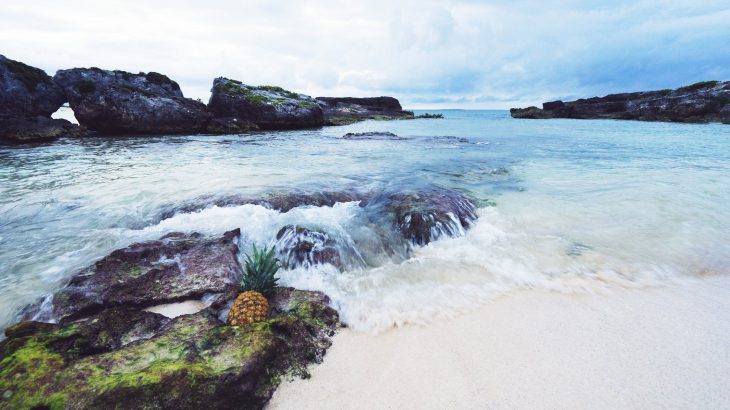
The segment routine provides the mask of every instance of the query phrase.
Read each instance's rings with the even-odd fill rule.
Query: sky
[[[158,71],[177,81],[187,97],[208,100],[213,77],[225,76],[253,85],[275,85],[313,96],[396,96],[405,108],[506,108],[627,91],[674,88],[704,80],[730,80],[730,1],[616,0],[612,1],[530,0],[498,1],[397,1],[393,0],[349,1],[306,0],[196,1],[3,0],[0,4],[0,54],[43,69],[52,74],[59,69],[92,66],[136,72]]]

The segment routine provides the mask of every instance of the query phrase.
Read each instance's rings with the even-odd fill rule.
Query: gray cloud
[[[668,2],[658,0],[616,1],[414,1],[394,2],[379,0],[342,4],[326,0],[278,1],[130,1],[113,3],[83,0],[71,2],[40,0],[32,3],[4,2],[0,7],[0,53],[42,68],[52,73],[61,68],[92,66],[138,71],[159,71],[177,80],[188,97],[207,99],[212,78],[223,75],[254,84],[274,84],[313,95],[396,95],[408,106],[504,107],[537,103],[548,99],[580,97],[629,90],[674,87],[703,79],[730,79],[730,9],[726,1]]]

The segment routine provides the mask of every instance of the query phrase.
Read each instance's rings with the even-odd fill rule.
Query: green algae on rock
[[[58,346],[89,345],[89,338],[98,343],[102,335],[87,330],[89,320],[64,326],[54,325],[41,325],[25,322],[7,330],[8,338],[0,344],[0,389],[3,393],[0,408],[48,408],[53,409],[76,408],[261,408],[268,399],[284,375],[307,377],[307,363],[321,360],[338,323],[338,313],[328,306],[328,298],[321,293],[279,288],[271,295],[272,317],[265,321],[241,327],[225,326],[210,309],[172,319],[149,337],[132,341],[118,348],[98,353],[88,349],[80,349],[77,355],[68,355]]]

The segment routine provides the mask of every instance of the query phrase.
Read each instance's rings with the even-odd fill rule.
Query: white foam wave
[[[552,235],[539,235],[523,229],[514,221],[502,214],[496,207],[479,209],[479,221],[464,236],[437,241],[416,250],[415,257],[402,263],[390,263],[374,269],[353,271],[342,273],[331,267],[318,267],[285,271],[281,273],[281,283],[299,288],[323,291],[331,297],[344,322],[356,330],[377,332],[409,324],[425,324],[437,319],[448,318],[516,289],[542,289],[563,292],[605,293],[616,287],[639,287],[652,286],[682,279],[677,268],[649,262],[624,260],[585,246],[577,246],[567,239]]]

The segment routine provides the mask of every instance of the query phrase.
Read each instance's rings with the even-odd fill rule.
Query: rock
[[[727,114],[722,111],[730,102],[730,81],[706,81],[673,90],[668,90],[614,94],[603,97],[596,97],[568,102],[557,101],[544,103],[542,109],[534,107],[510,109],[511,117],[518,118],[543,119],[550,118],[603,119],[622,119],[652,121],[695,122],[727,122]]]
[[[182,204],[166,206],[159,216],[161,220],[170,218],[177,214],[196,212],[211,206],[225,207],[230,206],[237,206],[249,204],[259,205],[282,212],[287,212],[294,208],[302,206],[314,206],[318,207],[327,206],[331,207],[336,203],[340,203],[366,200],[370,195],[351,191],[325,191],[317,192],[285,191],[265,193],[259,196],[234,195],[222,196],[202,196]]]
[[[0,115],[0,142],[13,143],[21,143],[50,141],[60,137],[66,136],[75,137],[87,135],[87,131],[83,128],[69,122],[63,119],[53,119],[41,116],[33,117],[22,117],[6,116]]]
[[[363,132],[359,133],[349,133],[345,134],[342,138],[348,140],[404,140],[408,139],[397,135],[390,132]]]
[[[730,124],[730,103],[729,103],[724,106],[724,108],[720,111],[719,115],[720,121],[724,123],[725,124]]]
[[[276,236],[277,241],[275,246],[280,260],[286,268],[292,268],[300,266],[307,267],[323,264],[329,264],[342,269],[342,259],[335,240],[325,232],[311,230],[303,227],[291,225],[287,225],[280,229]]]
[[[5,336],[9,339],[27,337],[40,332],[46,332],[54,330],[58,328],[58,326],[54,324],[34,321],[23,321],[5,329]]]
[[[308,96],[284,90],[280,87],[268,86],[251,86],[243,84],[239,81],[221,77],[214,80],[211,97],[208,106],[210,110],[218,118],[232,118],[242,122],[250,122],[255,124],[261,129],[292,129],[322,126],[324,122],[322,110],[314,99]]]
[[[227,326],[207,310],[173,319],[159,327],[151,337],[122,345],[108,344],[111,350],[99,352],[85,351],[85,355],[63,354],[59,346],[73,352],[73,346],[88,346],[87,335],[94,332],[83,333],[84,322],[43,328],[22,340],[11,338],[2,343],[6,346],[13,346],[0,360],[0,391],[5,392],[0,400],[1,408],[116,408],[121,409],[154,408],[194,409],[201,408],[262,408],[284,375],[308,377],[307,363],[321,361],[338,324],[338,313],[328,306],[328,299],[321,293],[279,288],[270,297],[271,317],[265,321],[241,327]],[[130,317],[129,323],[137,323],[139,318]]]
[[[547,102],[543,103],[543,110],[552,110],[563,107],[566,104],[562,101],[558,100],[558,101]]]
[[[211,134],[236,134],[243,133],[259,129],[257,125],[249,121],[239,120],[237,118],[229,117],[223,118],[213,118],[208,124],[205,131]]]
[[[392,97],[384,97],[357,98],[351,97],[317,97],[316,99],[324,113],[324,120],[326,125],[342,125],[369,119],[381,120],[410,119],[414,118],[413,112],[403,110],[398,100]]]
[[[65,101],[64,92],[43,70],[12,60],[0,54],[0,115],[19,117],[48,117],[60,108]]]
[[[399,192],[394,194],[386,195],[384,199],[377,199],[373,201],[383,201],[384,211],[391,215],[395,227],[405,239],[416,245],[425,245],[444,236],[452,237],[461,236],[477,219],[475,206],[468,198],[459,192],[437,188],[430,188],[412,192]]]
[[[237,259],[238,247],[236,243],[240,230],[227,232],[220,238],[207,238],[199,234],[171,233],[158,240],[139,243],[115,251],[88,268],[73,276],[68,284],[52,296],[52,317],[62,323],[89,315],[109,307],[120,306],[140,308],[201,297],[206,294],[219,293],[226,295],[236,294],[242,271]],[[33,309],[25,311],[27,319],[34,316]]]
[[[423,113],[425,114],[420,114],[415,116],[414,118],[419,119],[440,119],[444,118],[444,115],[442,114],[437,114]]]
[[[65,101],[65,96],[63,91],[43,70],[12,60],[0,55],[0,143],[20,143],[49,141],[62,136],[79,136],[85,134],[85,130],[65,120],[57,119],[51,119],[50,115],[57,111]]]
[[[162,74],[153,72],[134,74],[117,70],[113,71],[96,68],[76,68],[58,71],[53,78],[54,82],[62,87],[73,111],[80,124],[92,130],[108,134],[192,134],[204,131],[212,116],[202,102],[184,98],[178,84]]]
[[[540,119],[554,118],[547,112],[534,106],[532,106],[525,108],[511,108],[510,113],[513,118]]]

